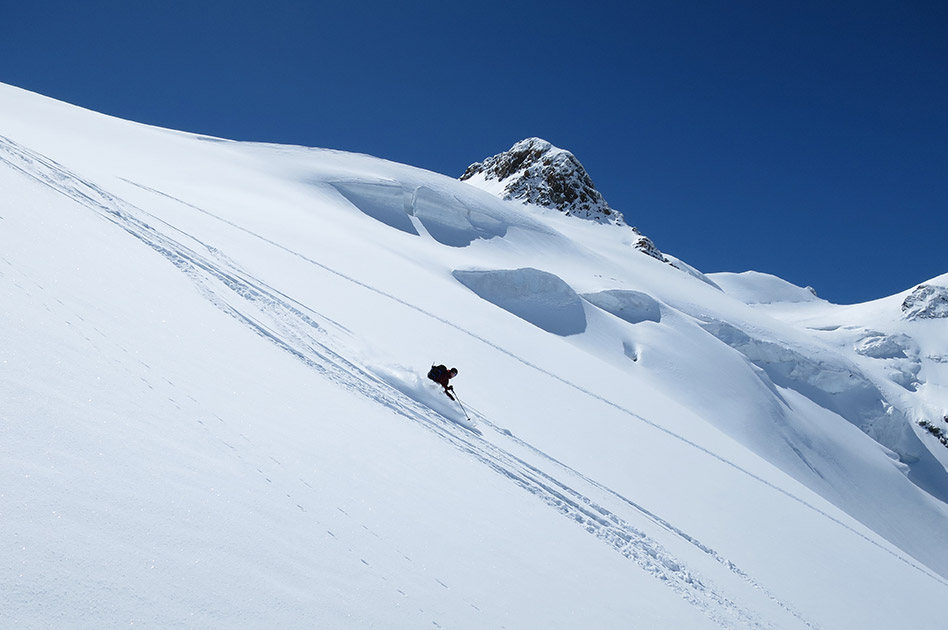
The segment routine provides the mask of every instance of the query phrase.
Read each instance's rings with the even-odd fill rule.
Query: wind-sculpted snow
[[[333,187],[357,208],[367,215],[391,227],[413,235],[419,234],[409,217],[410,205],[410,197],[399,184],[382,182],[371,183],[363,182],[334,182]]]
[[[509,223],[502,217],[486,208],[471,208],[455,197],[422,185],[412,190],[397,182],[333,182],[332,186],[352,204],[367,215],[389,226],[410,234],[419,235],[419,231],[411,219],[413,215],[432,239],[444,245],[463,248],[478,239],[486,239],[505,236]]]
[[[917,358],[919,354],[919,348],[912,338],[904,334],[887,335],[877,331],[867,331],[864,337],[856,344],[855,351],[859,354],[867,357],[881,359],[905,359],[910,357]]]
[[[729,295],[748,304],[797,303],[820,301],[813,288],[809,287],[800,287],[770,274],[749,271],[741,273],[723,272],[708,274],[711,279],[723,290]]]
[[[504,236],[507,231],[507,223],[500,217],[493,215],[489,211],[469,208],[456,198],[421,185],[415,191],[412,204],[413,212],[432,238],[442,244],[455,247],[467,246],[478,238],[485,239]]]
[[[586,328],[586,318],[581,299],[571,287],[556,275],[531,268],[510,270],[469,271],[457,270],[453,272],[455,278],[482,298],[550,333],[565,336],[582,333]]]
[[[911,466],[908,477],[920,487],[943,500],[948,499],[948,478],[943,468],[919,439],[904,413],[887,401],[885,394],[851,361],[827,351],[814,357],[803,353],[790,346],[752,337],[746,332],[728,323],[717,321],[708,321],[702,324],[703,328],[742,354],[752,363],[762,369],[776,385],[797,391],[808,399],[850,421],[882,445],[897,453],[902,462]]]
[[[659,303],[652,297],[642,292],[627,290],[607,290],[601,292],[581,295],[584,299],[596,306],[628,322],[635,324],[647,321],[656,322],[661,322],[661,311]]]

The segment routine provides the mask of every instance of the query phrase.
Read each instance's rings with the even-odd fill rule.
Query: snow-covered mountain
[[[667,255],[672,265],[637,251],[642,236],[619,220],[590,221],[510,195],[482,170],[461,181],[405,165],[338,151],[226,141],[124,122],[0,84],[0,521],[2,532],[1,627],[298,628],[941,628],[948,587],[948,450],[936,434],[948,413],[948,274],[868,304],[839,306],[766,273],[704,274]],[[424,376],[433,361],[458,366],[454,403]]]
[[[585,169],[573,154],[539,138],[528,138],[514,144],[509,150],[470,165],[459,179],[486,188],[500,189],[502,198],[509,199],[519,199],[529,203],[556,209],[566,214],[594,221],[621,225],[625,224],[623,215],[612,209],[596,188]]]
[[[493,193],[503,199],[516,200],[559,211],[569,216],[620,226],[626,225],[623,214],[611,208],[594,184],[583,166],[573,154],[539,138],[528,138],[514,144],[509,150],[470,165],[461,176],[460,180]],[[634,246],[644,253],[664,262],[665,257],[652,241],[640,233],[635,227],[631,229],[639,237]]]

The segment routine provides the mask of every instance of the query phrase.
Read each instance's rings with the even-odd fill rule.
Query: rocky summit
[[[529,203],[558,210],[566,214],[605,223],[625,224],[622,213],[613,210],[595,187],[585,169],[573,154],[539,138],[529,138],[516,143],[510,150],[470,165],[460,179],[465,182],[480,174],[487,181],[495,180],[504,185],[504,198],[509,199],[519,199]]]
[[[515,144],[508,150],[469,166],[459,179],[490,190],[506,200],[522,200],[527,203],[557,210],[565,214],[601,223],[622,226],[627,225],[622,213],[611,208],[594,184],[583,166],[571,152],[556,147],[549,142],[539,138],[527,138]],[[652,241],[630,226],[640,238],[635,244],[636,248],[653,257],[664,262],[665,258]]]

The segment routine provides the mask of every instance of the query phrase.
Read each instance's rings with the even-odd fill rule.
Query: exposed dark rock
[[[904,317],[909,320],[920,319],[948,318],[948,288],[940,286],[923,284],[918,286],[902,303],[901,308]]]
[[[538,138],[529,138],[515,144],[511,149],[468,167],[460,179],[464,181],[480,174],[485,181],[497,180],[504,184],[505,199],[518,199],[530,203],[559,210],[566,214],[605,223],[624,225],[622,214],[611,208],[595,187],[581,163],[572,154]]]
[[[509,200],[516,200],[558,210],[567,215],[618,226],[627,226],[622,213],[612,209],[596,188],[583,166],[571,152],[557,148],[547,141],[537,138],[528,138],[517,143],[509,150],[469,166],[459,179],[473,183],[496,181],[503,185],[502,198]],[[633,247],[663,262],[668,262],[651,240],[644,236],[635,228],[629,227],[640,237]]]

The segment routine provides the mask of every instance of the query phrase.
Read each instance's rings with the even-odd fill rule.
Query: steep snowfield
[[[325,150],[221,141],[120,121],[0,85],[0,545],[0,623],[1,627],[326,628],[940,628],[948,585],[946,449],[912,422],[925,413],[937,420],[948,409],[945,319],[905,320],[899,307],[907,294],[864,305],[833,306],[779,280],[689,273],[634,250],[637,233],[503,200],[447,177],[365,156]],[[434,361],[457,365],[461,412],[423,378]]]

